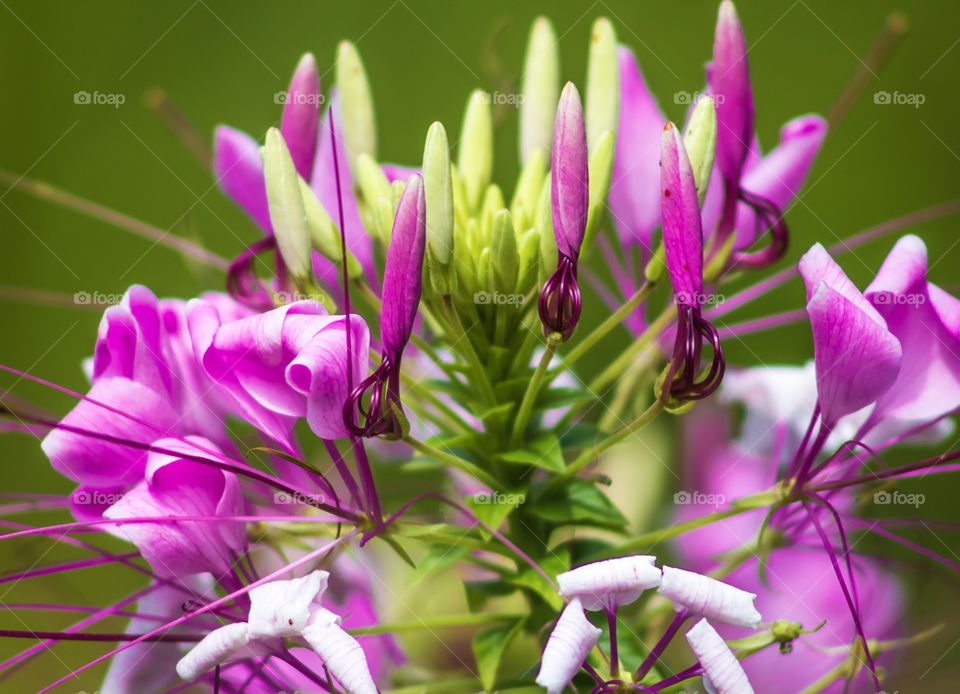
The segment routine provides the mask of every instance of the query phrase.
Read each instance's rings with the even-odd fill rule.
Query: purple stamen
[[[710,322],[703,318],[700,307],[678,302],[678,320],[673,354],[661,396],[663,401],[689,402],[706,398],[718,389],[725,372],[725,361],[718,332]],[[698,378],[704,340],[709,343],[713,353],[709,370]]]
[[[390,355],[384,352],[380,365],[372,374],[362,381],[354,388],[345,402],[343,412],[346,425],[355,436],[363,437],[386,436],[390,438],[399,438],[402,434],[402,426],[395,408],[401,408],[399,374],[399,355],[391,359]],[[363,405],[366,398],[367,404]]]
[[[783,212],[772,202],[762,197],[740,188],[739,193],[739,199],[752,209],[755,215],[756,239],[769,232],[770,236],[770,243],[761,250],[749,253],[735,253],[730,265],[731,269],[751,268],[756,269],[766,267],[780,260],[786,253],[789,243],[789,230],[783,218]]]
[[[274,304],[269,292],[265,289],[262,281],[257,277],[254,267],[258,256],[264,253],[276,250],[276,238],[268,235],[246,248],[230,265],[227,274],[227,291],[236,300],[242,304],[259,311],[263,311],[272,308]]]
[[[558,256],[558,267],[544,285],[539,296],[538,308],[545,335],[560,333],[565,341],[571,336],[578,322],[582,308],[581,295],[577,277],[577,261],[561,252]]]

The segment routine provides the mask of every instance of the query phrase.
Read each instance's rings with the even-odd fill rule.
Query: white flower
[[[734,625],[750,628],[757,628],[761,620],[761,616],[754,606],[756,595],[701,574],[664,566],[659,592],[671,600],[677,609],[685,608],[693,613]]]
[[[659,586],[661,579],[661,570],[654,565],[655,556],[635,555],[590,563],[558,575],[559,594],[568,597],[579,597],[585,610],[594,611],[604,609],[611,610],[619,606],[634,602],[645,590]]]
[[[323,660],[326,667],[348,694],[376,694],[377,690],[360,644],[339,626],[340,617],[320,606],[319,601],[326,588],[329,575],[327,571],[315,571],[301,578],[264,583],[249,592],[251,603],[247,622],[232,623],[212,631],[177,663],[177,672],[182,679],[191,680],[223,663],[243,658],[264,655],[270,652],[278,639],[302,637]]]
[[[547,690],[548,694],[560,694],[581,667],[589,652],[598,642],[601,630],[592,625],[586,617],[579,598],[574,598],[563,610],[548,640],[543,653],[540,670],[536,679],[536,683]]]
[[[706,619],[702,619],[685,634],[687,641],[704,671],[703,682],[709,694],[753,694],[753,690],[739,661],[721,637]]]

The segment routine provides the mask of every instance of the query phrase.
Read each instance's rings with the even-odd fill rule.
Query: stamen
[[[677,329],[672,359],[663,386],[661,398],[664,403],[673,400],[681,403],[703,399],[711,395],[719,386],[725,372],[725,361],[718,332],[710,322],[703,318],[700,307],[677,303],[678,314]],[[698,378],[704,340],[710,344],[713,354],[710,366],[707,372]]]
[[[565,341],[571,336],[578,322],[582,308],[581,295],[577,277],[577,260],[559,252],[557,269],[546,282],[541,291],[538,302],[539,315],[544,329],[544,334],[560,333]]]
[[[245,250],[230,264],[227,275],[227,291],[238,302],[259,311],[269,310],[274,306],[272,297],[256,274],[254,266],[258,256],[263,253],[276,250],[276,239],[272,236],[267,236],[252,244]]]
[[[399,355],[392,359],[389,354],[384,353],[379,367],[369,376],[358,384],[349,395],[344,405],[343,413],[346,425],[355,436],[364,437],[386,436],[390,438],[399,438],[404,433],[397,409],[402,407],[400,399]],[[366,398],[367,404],[363,405]]]
[[[771,201],[741,188],[739,192],[739,200],[743,202],[753,210],[755,217],[755,237],[759,238],[769,231],[770,237],[769,244],[761,250],[748,253],[736,253],[730,265],[731,269],[752,268],[757,269],[771,265],[783,257],[789,246],[789,230],[783,218],[783,212]]]

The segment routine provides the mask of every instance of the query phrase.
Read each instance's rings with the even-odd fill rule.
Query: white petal
[[[205,637],[178,662],[176,668],[178,675],[183,679],[189,681],[207,672],[227,660],[232,656],[243,653],[250,639],[247,623],[232,623],[212,631]]]
[[[586,618],[580,600],[575,597],[564,609],[548,640],[543,653],[540,670],[536,679],[536,683],[547,690],[548,694],[560,694],[580,669],[589,652],[597,643],[601,634],[601,630],[592,625]]]
[[[753,690],[739,661],[721,637],[705,619],[701,619],[685,636],[704,671],[704,684],[706,689],[717,694],[753,694]]]
[[[655,556],[637,555],[589,563],[557,576],[560,596],[579,597],[585,609],[593,611],[628,604],[636,600],[644,590],[657,587],[661,581],[661,570],[654,566]]]
[[[326,589],[329,573],[325,571],[314,571],[308,575],[298,579],[275,581],[263,584],[250,591],[251,604],[248,617],[251,639],[257,639],[276,637],[291,637],[299,635],[308,624],[312,607]]]
[[[321,608],[316,616],[311,618],[310,624],[303,631],[303,637],[315,652],[323,659],[325,666],[348,694],[377,694],[377,690],[362,648],[358,642],[338,625],[339,619],[335,614]]]
[[[677,609],[685,608],[694,613],[733,625],[756,629],[761,620],[761,616],[754,606],[756,595],[701,574],[664,566],[662,579],[659,592],[669,598]]]

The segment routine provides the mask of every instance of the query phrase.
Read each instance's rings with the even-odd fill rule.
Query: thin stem
[[[491,404],[496,404],[496,398],[485,369],[477,354],[466,330],[449,296],[443,296],[442,303],[445,313],[451,325],[457,332],[456,339],[451,343],[450,347],[458,350],[465,358],[475,373],[477,385],[485,398]]]
[[[593,346],[615,328],[624,320],[646,299],[656,286],[656,283],[645,282],[623,305],[608,317],[564,356],[564,365],[571,365],[590,350]]]
[[[229,261],[199,245],[125,214],[67,192],[44,182],[17,176],[11,172],[0,169],[0,182],[27,194],[80,213],[178,251],[188,257],[226,272],[230,265]]]
[[[369,505],[370,512],[375,522],[379,526],[382,522],[382,508],[363,440],[353,436],[351,440],[351,447],[353,451],[364,493],[364,497]]]
[[[495,491],[501,489],[501,485],[487,472],[475,464],[463,458],[441,450],[427,443],[414,438],[408,435],[402,439],[406,443],[419,452],[458,469],[474,477]]]
[[[590,390],[598,392],[614,381],[623,374],[636,357],[655,342],[660,335],[676,318],[676,309],[671,303],[661,313],[633,343],[598,376],[590,385]]]
[[[518,445],[529,421],[537,397],[545,375],[559,344],[559,340],[555,339],[552,334],[547,342],[547,346],[537,367],[529,383],[516,415],[512,432],[512,445]]]
[[[634,680],[638,682],[642,680],[646,675],[656,664],[683,624],[689,618],[690,613],[685,610],[680,610],[674,617],[658,641],[639,667],[634,676]]]
[[[200,135],[180,109],[171,101],[165,91],[158,86],[148,91],[145,100],[148,107],[155,112],[172,132],[178,136],[185,147],[196,158],[203,168],[208,170],[212,169],[212,156],[206,138]]]

